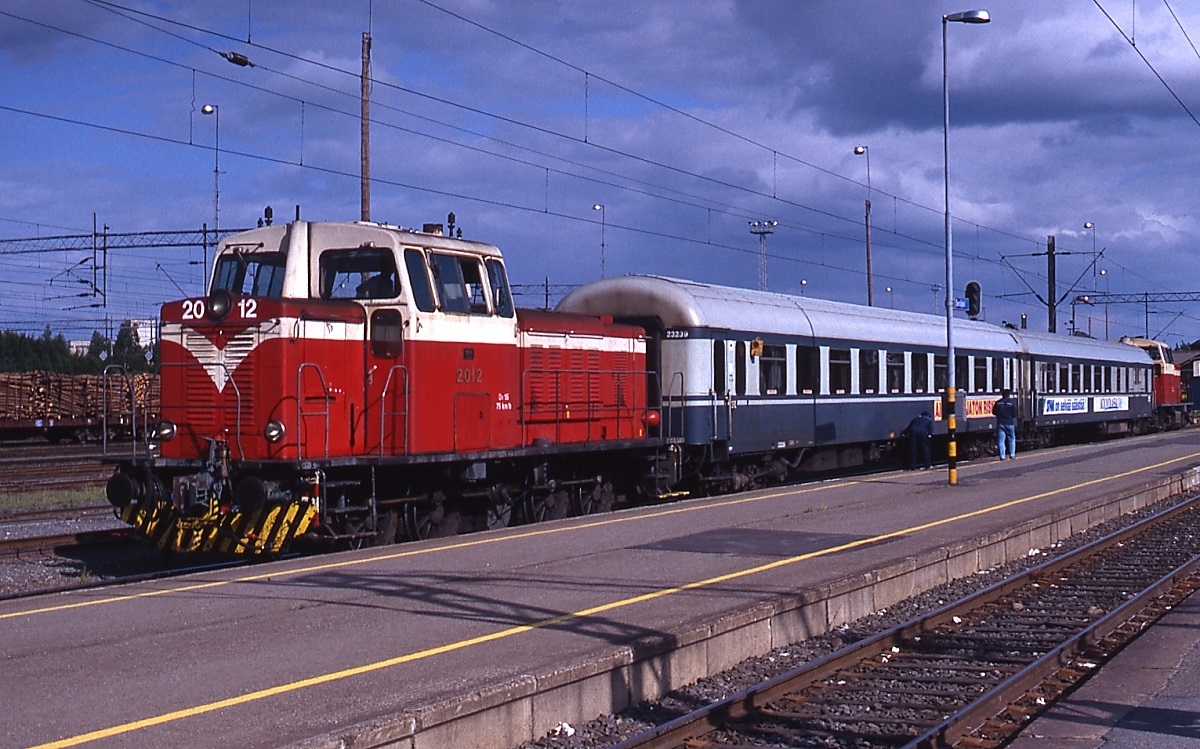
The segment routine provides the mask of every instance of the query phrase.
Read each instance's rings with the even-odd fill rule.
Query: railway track
[[[93,445],[54,445],[46,443],[7,445],[0,447],[0,493],[18,493],[36,490],[74,490],[101,487],[112,473],[112,466],[104,463],[101,447]]]
[[[976,749],[999,747],[1060,694],[1092,671],[1174,604],[1200,586],[1200,510],[1195,499],[925,615],[616,744],[617,749],[684,747],[691,749],[731,749],[763,744],[803,747],[968,747]]]

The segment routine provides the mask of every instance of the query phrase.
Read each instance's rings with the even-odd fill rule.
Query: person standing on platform
[[[993,405],[992,412],[997,421],[997,436],[999,455],[1001,460],[1016,458],[1016,421],[1018,414],[1018,409],[1009,389],[1002,389],[1001,394],[1002,398]]]
[[[919,467],[926,469],[931,469],[931,442],[933,427],[933,421],[928,411],[924,411],[912,420],[902,433],[903,436],[907,436],[909,440],[909,470],[915,470]],[[917,461],[920,456],[920,465]]]

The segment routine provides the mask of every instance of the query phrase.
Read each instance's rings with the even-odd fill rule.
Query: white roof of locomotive
[[[558,304],[557,310],[622,318],[659,318],[665,328],[699,328],[748,332],[766,332],[824,339],[869,341],[932,348],[945,347],[945,318],[940,316],[716,285],[656,276],[625,276],[601,280],[573,290]],[[1143,364],[1149,359],[1136,347],[1082,338],[1030,333],[970,320],[954,320],[955,348],[1080,358],[1104,358]]]

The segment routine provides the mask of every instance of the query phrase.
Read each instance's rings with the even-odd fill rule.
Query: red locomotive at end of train
[[[162,419],[157,428],[159,458],[125,461],[108,485],[108,494],[127,520],[168,549],[278,553],[299,533],[341,541],[383,541],[453,532],[467,524],[503,524],[516,515],[530,519],[610,505],[615,491],[605,476],[618,453],[646,445],[658,413],[647,414],[646,338],[642,329],[600,317],[514,309],[500,252],[491,245],[373,224],[296,223],[262,228],[227,239],[218,249],[208,296],[164,304],[161,339]],[[584,451],[590,455],[563,470],[556,456]]]

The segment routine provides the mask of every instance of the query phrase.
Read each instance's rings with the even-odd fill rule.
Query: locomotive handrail
[[[106,366],[102,373],[102,398],[103,406],[101,430],[102,434],[102,455],[108,457],[108,431],[110,411],[109,406],[109,378],[112,373],[117,373],[125,382],[129,399],[132,445],[132,455],[136,458],[138,454],[137,423],[137,410],[132,378],[124,365],[111,364]]]
[[[304,459],[303,418],[307,416],[324,416],[324,453],[322,457],[329,458],[329,439],[330,407],[331,397],[321,369],[317,364],[309,362],[302,362],[297,371],[296,405],[297,413],[297,458]],[[315,371],[320,384],[324,405],[323,410],[305,412],[303,408],[303,377],[306,369],[311,369]]]
[[[160,371],[165,368],[172,367],[183,369],[197,367],[203,369],[208,377],[207,368],[211,366],[219,367],[224,371],[226,385],[232,386],[235,396],[235,443],[237,451],[237,459],[244,459],[244,450],[241,443],[242,429],[242,395],[232,372],[226,364],[219,362],[197,363],[187,362],[176,362],[170,363],[164,362],[159,365]],[[181,404],[171,403],[173,407],[186,408],[186,403]],[[164,398],[160,406],[165,412],[167,404]]]
[[[385,448],[384,437],[384,426],[389,416],[402,418],[404,434],[403,445],[403,454],[408,454],[410,448],[408,410],[410,390],[408,386],[408,373],[406,365],[394,365],[390,368],[380,395],[380,422],[379,439],[380,445],[379,453],[383,458]],[[402,376],[401,384],[403,396],[403,411],[388,411],[384,406],[394,375],[398,371]]]

